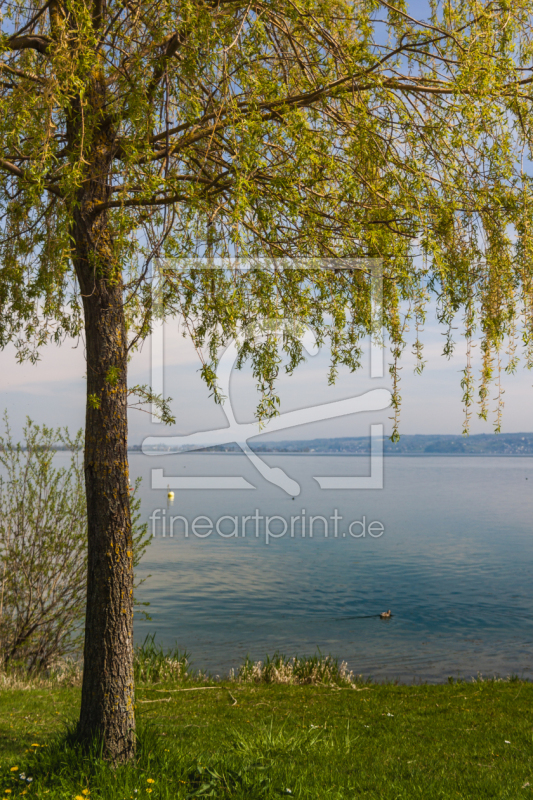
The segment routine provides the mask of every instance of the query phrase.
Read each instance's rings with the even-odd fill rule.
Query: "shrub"
[[[31,672],[51,668],[60,661],[79,652],[82,640],[86,593],[87,547],[87,528],[83,465],[83,435],[80,430],[73,440],[67,430],[40,427],[28,419],[24,428],[24,444],[13,442],[6,412],[4,416],[5,432],[0,438],[0,666],[3,670],[21,668]],[[132,501],[132,521],[134,528],[134,562],[138,563],[147,545],[146,526],[139,526],[140,500],[133,496]],[[58,444],[71,451],[69,466],[58,468],[53,465]]]

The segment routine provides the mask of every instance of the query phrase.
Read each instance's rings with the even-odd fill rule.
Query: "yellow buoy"
[[[174,498],[174,492],[170,491],[168,493],[168,498],[169,500],[173,500]]]

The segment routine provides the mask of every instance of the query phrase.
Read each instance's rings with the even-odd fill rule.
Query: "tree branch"
[[[42,79],[36,76],[18,69],[16,69],[4,63],[0,63],[0,69],[5,70],[11,74],[15,75],[22,78],[43,84],[46,83]]]
[[[93,215],[97,214],[109,208],[136,207],[159,206],[172,204],[176,202],[189,200],[188,196],[184,195],[172,195],[174,196],[159,198],[152,198],[145,200],[122,200],[104,202],[104,203],[95,204],[91,211]]]
[[[152,79],[148,87],[148,96],[152,97],[156,88],[166,71],[166,63],[177,51],[180,46],[185,42],[187,37],[184,32],[177,31],[168,41],[165,52],[161,58],[159,63],[155,69]]]
[[[0,158],[0,168],[2,168],[11,174],[30,183],[35,184],[37,181],[33,178],[29,177],[24,171],[12,163],[4,159]],[[64,197],[60,190],[56,187],[46,184],[43,188],[59,197]]]
[[[7,40],[7,49],[17,51],[27,49],[34,49],[44,55],[47,55],[49,44],[50,46],[51,41],[49,37],[29,35],[30,36],[14,36]]]
[[[354,84],[354,76],[350,75],[339,79],[311,92],[293,95],[277,101],[271,101],[257,104],[254,108],[255,113],[258,109],[272,112],[262,117],[262,121],[269,121],[281,115],[285,107],[304,107],[310,105],[335,90],[351,91],[367,91],[373,88],[387,89],[421,94],[436,95],[456,95],[458,90],[449,83],[435,84],[439,82],[432,79],[434,85],[427,85],[419,82],[415,83],[411,76],[402,76],[402,79],[390,78],[384,81],[380,86],[373,82]],[[203,117],[192,123],[183,123],[176,127],[157,134],[149,138],[150,143],[154,144],[160,141],[192,127],[193,129],[189,137],[184,137],[183,145],[188,145],[225,127],[225,123],[219,122],[208,128],[201,129],[201,125],[215,118],[221,118],[225,112],[219,110]],[[504,86],[502,94],[511,93],[514,87],[528,84],[533,82],[533,76]],[[249,104],[243,101],[237,104],[238,110],[246,112]],[[475,96],[476,92],[463,89],[462,94]],[[166,151],[166,147],[164,151],[160,151],[153,157],[158,158]],[[175,151],[176,145],[170,148]]]

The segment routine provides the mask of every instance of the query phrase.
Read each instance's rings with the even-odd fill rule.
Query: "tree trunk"
[[[110,287],[100,283],[90,297],[84,298],[87,360],[87,402],[85,444],[85,473],[88,519],[88,563],[84,666],[79,732],[82,739],[103,738],[104,750],[115,763],[127,760],[134,752],[133,604],[133,548],[130,517],[127,448],[126,336],[122,305],[122,284]]]
[[[110,198],[109,176],[113,151],[113,129],[98,113],[104,104],[105,88],[96,81],[92,86],[93,132],[86,177],[79,190],[76,207],[72,211],[73,260],[82,296],[85,320],[87,375],[87,398],[85,444],[85,473],[88,520],[88,556],[87,601],[81,710],[78,730],[80,738],[85,744],[96,738],[103,744],[105,755],[116,764],[133,757],[135,742],[133,655],[133,549],[130,514],[127,451],[127,341],[123,302],[122,270],[115,260],[112,236],[106,212],[95,214],[92,208]],[[72,106],[70,130],[73,149],[80,136],[79,108]]]

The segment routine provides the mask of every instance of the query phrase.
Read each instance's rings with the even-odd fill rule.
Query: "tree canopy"
[[[34,344],[80,331],[80,301],[72,267],[73,210],[90,173],[108,185],[108,196],[90,208],[95,221],[106,215],[106,232],[95,245],[111,249],[116,271],[125,274],[125,304],[132,341],[150,328],[149,265],[154,256],[373,257],[383,259],[385,280],[384,320],[397,357],[404,342],[400,305],[409,300],[420,322],[429,288],[438,295],[440,320],[448,324],[460,310],[467,339],[480,325],[483,337],[481,411],[486,414],[486,394],[505,335],[514,343],[518,316],[523,313],[527,364],[533,363],[531,260],[531,5],[528,1],[431,3],[425,21],[415,19],[404,2],[315,0],[298,3],[50,0],[46,3],[2,2],[1,168],[5,177],[0,195],[1,213],[0,345],[17,337],[21,356],[31,356]],[[319,327],[334,315],[333,360],[355,365],[356,341],[368,328],[368,281],[363,274],[320,274],[305,270],[279,274],[264,269],[237,276],[216,272],[166,272],[166,305],[186,316],[199,342],[213,335],[213,343],[262,312],[273,318],[290,312]],[[467,368],[464,378],[465,400],[473,400],[473,377]],[[262,384],[268,383],[272,362],[263,358]],[[213,363],[204,367],[204,377],[213,382]],[[517,363],[513,343],[510,364]]]

